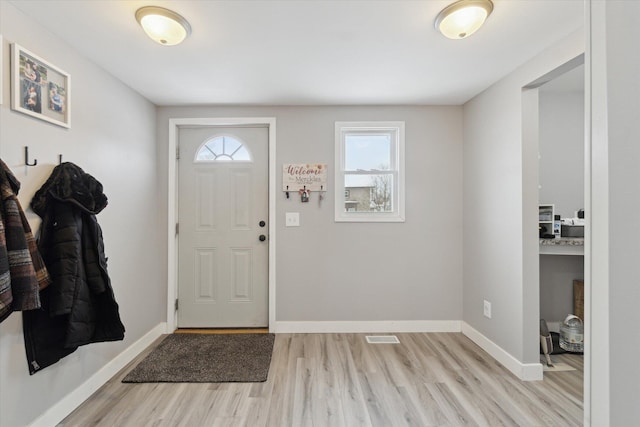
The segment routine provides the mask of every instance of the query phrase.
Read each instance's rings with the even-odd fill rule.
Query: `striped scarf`
[[[43,289],[51,282],[43,261],[38,251],[31,229],[17,198],[20,184],[4,162],[0,159],[0,316],[0,322],[7,318],[13,311],[32,310],[40,307],[39,290]]]

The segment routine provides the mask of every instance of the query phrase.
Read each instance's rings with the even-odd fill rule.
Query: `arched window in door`
[[[208,140],[200,146],[196,153],[195,162],[208,162],[231,161],[249,162],[252,161],[251,153],[245,145],[239,140],[234,137],[224,135],[226,136],[217,136]]]

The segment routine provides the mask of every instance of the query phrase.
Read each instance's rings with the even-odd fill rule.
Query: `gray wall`
[[[584,92],[546,92],[543,85],[540,91],[539,99],[540,105],[539,118],[540,122],[539,151],[541,156],[539,164],[539,180],[541,187],[539,191],[539,199],[541,203],[550,203],[555,205],[555,214],[563,217],[574,217],[574,212],[584,207]]]
[[[588,64],[591,76],[592,114],[592,221],[592,323],[593,327],[592,360],[592,425],[630,426],[637,425],[640,414],[638,399],[640,395],[640,365],[636,359],[640,347],[640,322],[638,274],[638,261],[640,257],[640,222],[631,219],[640,208],[640,145],[637,140],[640,133],[640,52],[635,34],[640,22],[640,3],[625,1],[592,1],[591,34],[591,60]]]
[[[103,229],[106,253],[109,258],[109,271],[121,316],[127,330],[124,341],[84,346],[60,362],[32,376],[28,374],[22,332],[21,313],[14,313],[0,325],[0,425],[4,427],[19,427],[27,425],[79,386],[166,317],[165,290],[157,265],[162,254],[158,249],[161,237],[156,216],[157,206],[155,127],[155,109],[153,105],[93,64],[84,59],[64,43],[41,28],[6,1],[0,1],[0,33],[4,36],[3,102],[0,106],[0,156],[12,169],[22,184],[20,200],[24,208],[28,207],[33,194],[42,184],[58,161],[58,154],[64,154],[64,160],[74,162],[102,182],[110,204],[97,218]],[[71,130],[65,129],[10,110],[9,45],[13,41],[71,74]],[[24,168],[23,148],[29,145],[31,157],[38,159],[38,165],[28,169]],[[35,213],[27,212],[35,230],[38,223]]]
[[[538,191],[537,184],[537,147],[523,146],[523,87],[584,52],[583,33],[578,31],[562,42],[546,50],[464,105],[464,255],[463,320],[522,363],[538,363],[538,326],[539,306],[537,218]],[[492,303],[492,319],[483,317],[483,302],[486,298]]]
[[[560,255],[540,255],[540,318],[544,319],[548,322],[562,322],[568,314],[574,314],[573,305],[573,280],[584,280],[584,256]]]
[[[277,321],[361,321],[392,320],[459,320],[462,315],[462,107],[349,107],[179,107],[158,109],[158,154],[162,199],[166,199],[167,132],[169,118],[190,117],[277,117],[277,140],[276,167],[278,171],[283,163],[319,162],[329,164],[329,190],[321,207],[313,195],[311,202],[303,204],[295,197],[287,200],[281,192],[276,201],[277,240],[276,245]],[[406,124],[406,223],[334,223],[334,121],[404,120]],[[287,210],[300,212],[300,228],[284,228],[284,217]],[[277,187],[281,188],[281,174],[277,174]],[[164,206],[160,213],[166,223],[166,210]]]

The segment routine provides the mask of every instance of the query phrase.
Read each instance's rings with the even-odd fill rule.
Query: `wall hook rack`
[[[35,159],[34,158],[33,163],[29,163],[29,147],[27,146],[26,145],[24,149],[25,157],[25,165],[28,166],[36,166],[37,164],[37,159]]]

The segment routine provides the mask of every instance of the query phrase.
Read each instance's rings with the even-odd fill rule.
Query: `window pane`
[[[381,134],[377,135],[371,134],[347,134],[345,137],[345,170],[351,171],[362,170],[368,171],[375,170],[389,170],[391,165],[391,139],[389,134]]]
[[[237,161],[250,161],[251,159],[250,155],[246,147],[242,146],[233,154],[233,159]]]
[[[347,212],[393,212],[393,174],[379,174],[353,175],[345,174],[345,203],[344,210]]]
[[[229,137],[222,137],[222,138],[224,145],[224,153],[228,155],[232,155],[238,148],[242,146],[240,142],[233,138]]]
[[[196,156],[196,161],[251,161],[251,156],[249,150],[239,141],[233,137],[225,136],[220,136],[209,140],[200,148]]]
[[[199,161],[211,161],[215,160],[215,155],[205,146],[197,153],[196,160]]]
[[[214,153],[217,156],[223,154],[223,142],[222,138],[214,138],[206,143],[205,147],[202,147],[206,150],[207,149]]]
[[[393,176],[389,174],[384,175],[373,175],[372,180],[373,186],[371,190],[371,210],[378,212],[393,212]]]

